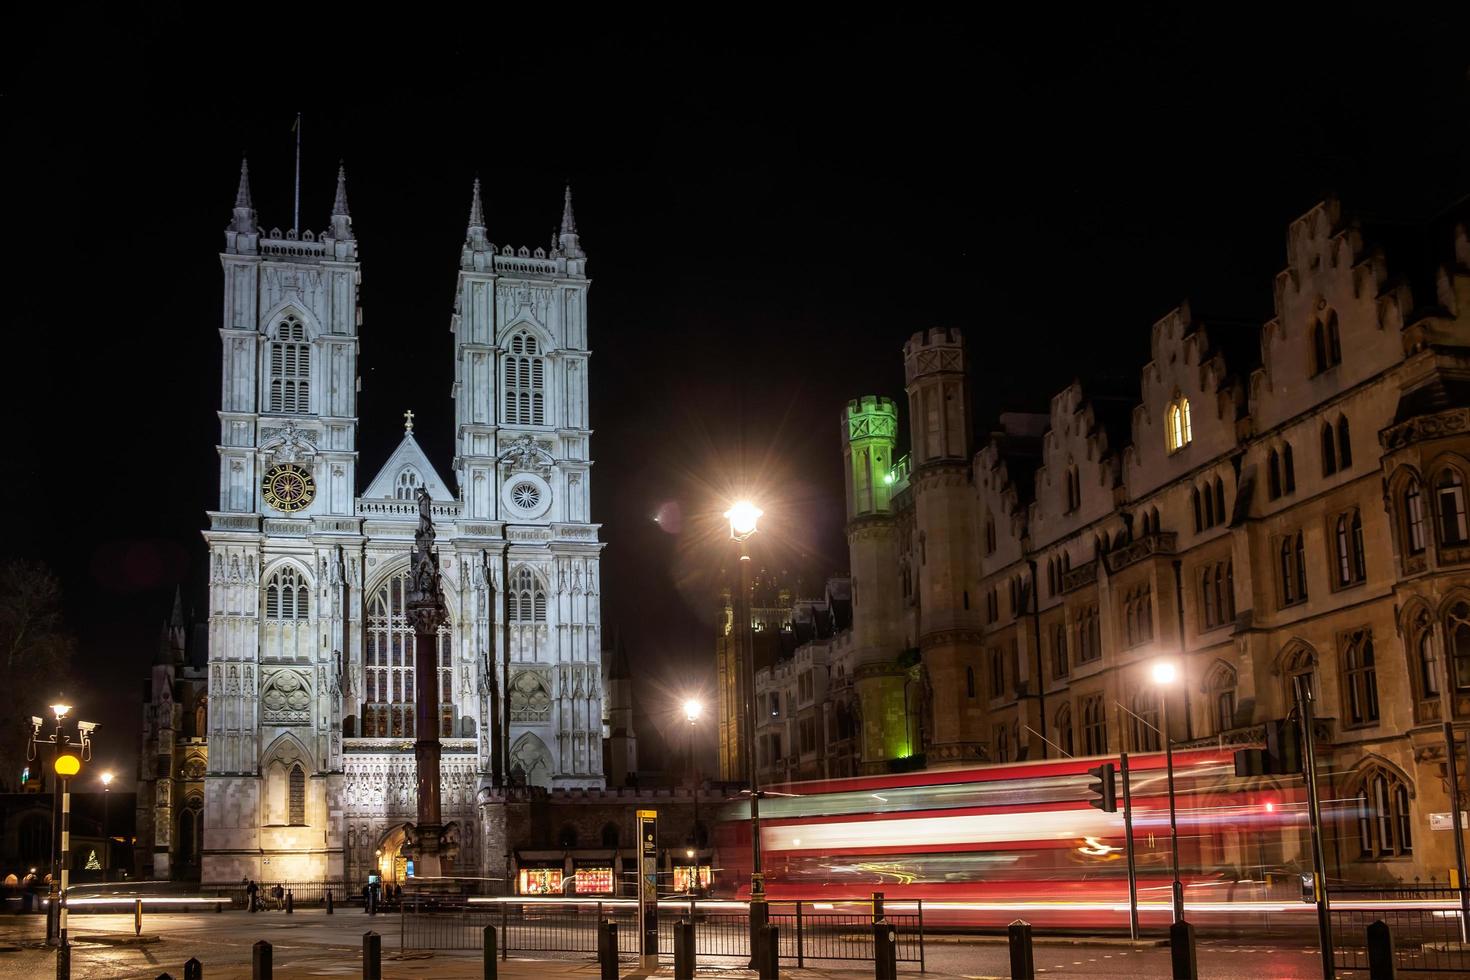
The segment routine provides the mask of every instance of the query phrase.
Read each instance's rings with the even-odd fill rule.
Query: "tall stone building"
[[[499,787],[598,788],[603,786],[599,530],[590,520],[586,254],[580,244],[568,189],[551,249],[497,246],[489,241],[478,181],[474,188],[450,326],[456,453],[445,479],[415,441],[410,411],[401,443],[364,489],[358,478],[358,350],[364,324],[357,298],[363,274],[341,170],[327,229],[264,231],[259,222],[244,167],[225,240],[219,498],[205,534],[210,560],[208,770],[203,780],[203,880],[364,880],[369,869],[400,879],[414,815],[414,635],[403,613],[417,488],[429,491],[449,616],[438,647],[444,817],[460,847],[452,871],[472,875],[504,860],[503,848],[486,851],[486,806]]]
[[[1441,878],[1454,861],[1450,835],[1430,832],[1430,815],[1449,811],[1443,720],[1452,721],[1461,746],[1470,727],[1470,539],[1465,495],[1470,473],[1470,238],[1463,206],[1415,233],[1361,227],[1329,199],[1289,225],[1285,267],[1275,280],[1275,314],[1264,326],[1203,319],[1185,304],[1153,324],[1150,359],[1127,398],[1097,382],[1075,381],[1055,395],[1045,416],[1006,415],[999,431],[976,446],[968,431],[967,386],[979,379],[957,330],[916,333],[904,347],[911,454],[882,475],[868,471],[865,453],[897,451],[858,422],[890,418],[885,399],[861,398],[844,411],[853,603],[851,640],[832,642],[827,693],[814,707],[828,722],[795,769],[830,776],[977,760],[999,762],[1155,750],[1163,698],[1171,737],[1181,744],[1244,744],[1262,740],[1265,723],[1288,715],[1297,686],[1311,691],[1317,708],[1323,798],[1339,801],[1342,833],[1331,838],[1333,875],[1369,879]],[[1151,666],[1163,658],[1177,663],[1181,681],[1163,688],[1151,682]],[[757,679],[758,690],[796,684],[776,666]],[[838,723],[857,718],[861,739]]]

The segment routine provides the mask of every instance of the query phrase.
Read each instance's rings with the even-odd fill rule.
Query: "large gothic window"
[[[382,583],[368,603],[364,657],[365,702],[362,731],[364,737],[414,737],[414,661],[415,637],[407,616],[408,573],[406,569]],[[440,736],[454,736],[452,692],[452,646],[448,625],[439,629],[438,648]]]
[[[310,589],[305,577],[297,567],[287,563],[269,576],[263,591],[264,618],[261,625],[260,644],[262,657],[269,660],[309,659],[313,652],[312,636],[308,620],[309,614]]]
[[[277,325],[275,337],[269,345],[269,369],[268,412],[284,414],[302,414],[310,412],[310,347],[303,322],[293,316],[287,316]]]
[[[508,351],[503,360],[502,387],[503,391],[504,423],[510,425],[545,425],[545,363],[540,351],[538,339],[525,332],[520,332],[511,338]]]
[[[508,592],[509,612],[509,621],[513,623],[541,623],[546,621],[546,595],[544,589],[535,575],[529,567],[523,566],[512,574]]]
[[[1412,846],[1410,803],[1408,789],[1397,775],[1380,765],[1374,765],[1361,775],[1357,782],[1357,792],[1360,856],[1370,859],[1412,854]]]

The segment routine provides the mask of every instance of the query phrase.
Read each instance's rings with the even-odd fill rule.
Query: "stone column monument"
[[[441,749],[439,729],[438,632],[446,617],[437,556],[433,549],[434,533],[431,515],[431,501],[427,489],[420,487],[417,497],[419,519],[412,553],[406,611],[415,633],[414,684],[415,712],[415,750],[417,785],[417,824],[413,851],[416,877],[435,878],[443,874],[443,831],[441,805]]]

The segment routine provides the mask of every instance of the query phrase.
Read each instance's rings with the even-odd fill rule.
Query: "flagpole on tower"
[[[301,164],[301,139],[302,115],[299,111],[292,129],[296,135],[295,182],[294,208],[293,213],[293,231],[299,231],[300,192],[301,178],[300,170]]]

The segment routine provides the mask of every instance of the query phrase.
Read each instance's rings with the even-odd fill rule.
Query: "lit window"
[[[294,566],[286,565],[272,575],[265,588],[265,617],[269,620],[303,620],[308,618],[309,602],[309,590],[303,578]]]
[[[1177,394],[1168,407],[1166,417],[1166,434],[1168,451],[1173,452],[1182,449],[1192,441],[1192,427],[1190,406],[1187,398]]]
[[[408,573],[406,569],[382,583],[368,601],[364,633],[364,663],[365,701],[362,728],[362,737],[412,737],[414,733],[414,681],[415,633],[407,617]],[[452,671],[452,644],[448,626],[441,626],[438,636],[441,737],[453,736]]]
[[[305,825],[305,795],[306,777],[303,768],[299,764],[292,767],[289,777],[289,824],[297,826]]]
[[[288,316],[277,325],[275,336],[269,346],[269,365],[268,412],[282,414],[302,414],[310,412],[310,348],[303,323],[295,317]]]
[[[1360,857],[1370,859],[1412,854],[1412,844],[1409,795],[1406,785],[1392,773],[1380,766],[1373,766],[1360,777],[1356,794],[1359,814]]]
[[[1361,630],[1349,635],[1343,660],[1345,673],[1345,691],[1349,724],[1366,725],[1377,721],[1379,716],[1378,692],[1372,635],[1368,630]]]
[[[513,623],[537,623],[546,621],[546,594],[540,582],[530,568],[522,566],[512,574],[508,591],[509,613],[508,620]]]

